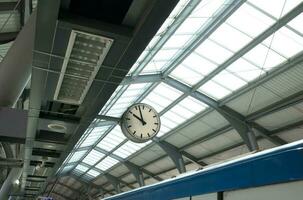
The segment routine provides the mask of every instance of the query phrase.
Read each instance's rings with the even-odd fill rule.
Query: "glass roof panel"
[[[65,166],[62,170],[61,173],[64,173],[70,170],[75,166],[73,165],[69,165]]]
[[[184,60],[181,65],[180,65],[173,70],[170,75],[183,82],[191,86],[195,84],[199,81],[206,75],[207,75],[217,67],[218,66],[214,63],[204,58],[198,54],[196,53],[192,53],[185,59]]]
[[[277,53],[272,50],[268,48],[264,45],[262,44],[260,44],[258,45],[243,56],[246,59],[260,68],[265,70],[269,70],[273,68],[282,62],[286,60],[286,59]]]
[[[174,106],[168,111],[161,116],[161,127],[160,131],[157,136],[160,137],[164,135],[171,130],[186,121],[205,109],[208,106],[203,103],[189,96],[184,99],[178,103]]]
[[[131,84],[123,93],[117,100],[111,108],[106,114],[107,115],[117,117],[121,117],[124,111],[139,98],[142,94],[150,85],[150,84],[145,83],[141,83],[139,84]]]
[[[211,34],[210,38],[223,46],[234,52],[238,51],[252,40],[252,38],[248,36],[229,25],[225,23],[224,23],[212,34]]]
[[[211,80],[210,80],[200,87],[198,90],[199,91],[206,94],[211,97],[217,100],[221,99],[231,93],[231,91],[224,87]]]
[[[151,142],[152,141],[149,141],[145,143],[135,143],[131,141],[128,141],[120,147],[115,151],[112,153],[124,159],[141,149]]]
[[[165,70],[170,63],[171,63],[172,59],[176,56],[178,51],[182,50],[187,42],[201,29],[207,23],[207,19],[211,18],[224,4],[226,0],[208,0],[206,1],[202,1],[187,18],[184,22],[180,24],[180,25],[174,33],[165,43],[158,51],[150,62],[161,61],[164,61],[164,63],[162,62],[161,66],[157,66],[152,68],[151,65],[147,64],[142,71],[142,74],[150,73],[154,73]],[[160,31],[161,33],[162,29],[161,27]]]
[[[303,14],[301,14],[299,15],[287,24],[292,28],[294,28],[294,29],[302,34],[303,34],[303,28],[302,24],[303,18]]]
[[[207,18],[199,18],[189,17],[183,22],[177,30],[176,29],[175,35],[192,35],[196,33],[205,23],[207,20]]]
[[[157,61],[153,60],[147,64],[144,69],[144,74],[155,73],[156,73],[160,72],[162,68],[167,62],[168,61]]]
[[[191,86],[192,86],[195,84],[204,77],[203,75],[189,67],[188,67],[185,65],[181,64],[177,67],[171,72],[170,76],[171,76],[176,79]]]
[[[101,159],[105,156],[104,154],[100,152],[93,149],[92,151],[88,153],[88,155],[84,158],[82,162],[87,163],[85,164],[91,165],[91,166],[95,164]]]
[[[105,171],[113,166],[118,163],[119,163],[119,161],[109,156],[108,156],[99,163],[95,166],[97,168],[103,171]]]
[[[277,52],[287,58],[289,58],[302,51],[303,47],[303,38],[292,31],[285,27],[283,27],[276,32],[270,37],[266,39],[263,43],[268,47],[271,45],[271,49],[275,50]]]
[[[232,73],[237,76],[242,78],[243,79],[248,82],[251,81],[260,76],[264,73],[264,71],[252,64],[246,60],[242,58],[240,58],[229,66],[227,69],[230,73]]]
[[[283,16],[300,3],[303,1],[299,0],[275,0],[274,3],[270,1],[262,0],[249,0],[249,2],[253,4],[259,8],[279,20],[280,16]]]
[[[193,11],[190,16],[190,17],[201,18],[209,18],[213,16],[218,10],[220,8],[229,1],[223,0],[204,0],[206,1],[201,1]]]
[[[234,91],[243,86],[247,84],[245,83],[248,83],[241,79],[236,76],[225,70],[224,70],[221,72],[212,79],[213,81],[222,86],[232,91]]]
[[[72,157],[69,159],[68,163],[76,162],[82,158],[83,156],[87,151],[88,150],[80,150],[82,151],[77,151],[73,153]]]
[[[80,146],[81,147],[85,147],[93,145],[107,130],[110,127],[108,126],[103,126],[101,127],[96,127],[89,133],[88,137],[84,139],[84,140]]]
[[[84,172],[88,170],[89,168],[81,164],[78,164],[75,169],[76,171],[84,173],[82,172]]]
[[[160,112],[171,103],[180,96],[182,95],[182,92],[179,91],[164,83],[161,83],[156,87],[146,96],[142,102],[150,105],[155,108],[157,112]]]
[[[165,44],[164,44],[162,48],[165,49],[181,49],[188,41],[191,37],[190,35],[173,35],[173,36],[169,38]]]
[[[86,173],[92,176],[92,177],[96,177],[100,175],[101,173],[95,170],[92,169],[90,170]]]
[[[250,2],[262,10],[266,12],[277,19],[280,18],[282,11],[283,8],[285,3],[285,0],[275,0],[275,2],[274,3],[270,1],[258,0],[249,0],[249,2]]]
[[[123,134],[119,125],[116,125],[115,128],[114,128],[97,144],[97,148],[98,147],[107,151],[110,151],[117,146],[123,141],[127,138],[123,135]]]
[[[195,51],[196,52],[200,55],[210,60],[214,63],[221,64],[231,56],[232,56],[233,53],[230,51],[224,48],[218,44],[214,42],[209,39],[208,39],[202,43]]]
[[[272,25],[275,21],[260,11],[259,11],[246,3],[245,3],[231,16],[230,16],[226,22],[228,24],[245,33],[251,37],[253,37],[253,38],[257,36]]]

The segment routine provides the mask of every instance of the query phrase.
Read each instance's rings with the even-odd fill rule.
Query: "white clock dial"
[[[160,124],[160,119],[158,114],[155,110],[155,109],[150,106],[146,104],[141,103],[137,103],[128,108],[124,114],[123,114],[121,122],[121,128],[123,133],[131,140],[135,142],[145,142],[151,139],[159,132],[161,123]]]

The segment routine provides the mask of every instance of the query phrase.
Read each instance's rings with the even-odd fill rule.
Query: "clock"
[[[123,134],[129,139],[134,142],[138,143],[142,143],[147,141],[151,139],[156,136],[160,129],[161,124],[159,115],[153,107],[149,105],[142,103],[136,103],[131,106],[126,110],[122,116],[121,121],[120,123]]]

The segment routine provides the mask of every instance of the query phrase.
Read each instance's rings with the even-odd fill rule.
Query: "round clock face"
[[[160,119],[158,114],[153,107],[143,103],[137,103],[128,108],[125,112],[122,117],[121,123],[121,127],[122,131],[126,137],[135,142],[145,142],[153,138],[159,132],[161,123],[160,124]]]

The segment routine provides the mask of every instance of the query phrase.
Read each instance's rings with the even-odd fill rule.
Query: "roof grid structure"
[[[167,20],[163,25],[134,65],[128,75],[132,79],[149,74],[160,74],[160,80],[143,83],[132,82],[128,85],[122,84],[118,87],[99,114],[120,118],[128,106],[136,102],[142,102],[152,105],[160,113],[162,125],[160,132],[157,136],[159,140],[167,140],[176,134],[188,141],[187,145],[178,144],[177,147],[188,146],[187,152],[200,159],[205,157],[207,163],[212,163],[248,152],[238,134],[232,129],[227,128],[224,134],[211,136],[210,132],[201,138],[201,142],[191,146],[193,135],[179,134],[179,127],[185,127],[184,130],[196,120],[195,116],[208,116],[212,115],[211,108],[191,94],[177,89],[173,85],[166,82],[165,78],[169,77],[178,82],[190,87],[192,91],[204,94],[216,101],[223,101],[255,81],[267,76],[297,55],[303,51],[303,28],[299,25],[302,14],[293,17],[280,27],[276,25],[293,9],[302,5],[301,1],[278,0],[274,5],[268,1],[256,0],[250,0],[245,2],[230,16],[202,41],[196,42],[195,38],[204,32],[220,12],[235,2],[218,0],[213,1],[207,0],[196,5],[192,12],[180,22],[178,17],[193,1],[181,1]],[[154,141],[141,144],[137,144],[127,140],[122,133],[118,125],[104,126],[97,127],[99,120],[95,119],[85,134],[87,134],[73,151],[84,149],[86,154],[88,149],[93,149],[105,156],[99,156],[99,160],[93,163],[85,163],[85,158],[79,156],[78,160],[70,156],[62,167],[62,171],[67,163],[76,163],[74,172],[92,177],[96,182],[102,174],[111,172],[117,169],[118,164],[130,159],[132,160],[141,152],[145,152],[154,147]],[[222,122],[221,126],[211,125],[213,120],[202,122],[210,130],[215,132],[227,126]],[[267,118],[260,118],[258,122],[271,130],[271,122],[273,115]],[[274,145],[263,139],[258,141],[261,149],[269,148]],[[96,129],[96,135],[90,140],[88,135],[93,133],[92,128]],[[222,156],[208,156],[221,151]],[[180,56],[187,54],[184,58],[176,62]],[[294,121],[301,119],[301,113]],[[221,144],[215,149],[211,148],[217,144]],[[146,179],[146,183],[152,183],[152,180]],[[161,175],[166,169],[158,171]],[[264,35],[269,29],[271,34]],[[170,139],[174,143],[178,143],[175,139]],[[289,110],[284,112],[294,113]],[[94,153],[88,153],[87,157]],[[154,166],[150,165],[150,171]],[[71,158],[73,162],[67,161]],[[127,181],[121,178],[128,183],[133,181]],[[170,29],[175,29],[171,33]],[[234,151],[233,148],[239,149]],[[195,48],[191,48],[194,44]]]

